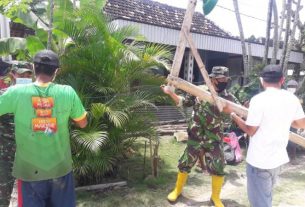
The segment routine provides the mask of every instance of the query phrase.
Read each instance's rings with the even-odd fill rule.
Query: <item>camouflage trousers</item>
[[[14,179],[12,175],[12,169],[15,153],[14,127],[13,123],[12,116],[8,115],[5,115],[0,117],[0,207],[4,206],[6,207],[9,205],[10,199],[10,195],[11,195],[14,183]]]
[[[181,172],[185,172],[190,173],[191,170],[196,163],[199,158],[199,156],[202,156],[202,151],[203,151],[206,168],[210,175],[224,176],[224,171],[225,163],[223,149],[223,145],[222,141],[215,141],[200,139],[199,137],[195,137],[189,136],[185,150],[182,156],[180,157],[178,167],[180,171]]]

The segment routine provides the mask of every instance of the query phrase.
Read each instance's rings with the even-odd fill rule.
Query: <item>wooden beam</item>
[[[185,36],[190,47],[192,53],[196,61],[202,75],[205,81],[205,82],[209,89],[211,93],[212,97],[216,104],[216,105],[220,112],[223,110],[223,106],[221,102],[219,101],[217,93],[215,90],[213,85],[212,84],[208,74],[205,66],[196,47],[192,38],[191,34],[186,34],[188,33],[184,32]]]
[[[188,35],[190,33],[193,16],[193,14],[194,14],[197,2],[197,0],[189,0],[188,6],[184,18],[179,36],[179,41],[176,50],[175,54],[171,71],[170,75],[178,77],[179,75],[180,70],[184,54],[187,43],[186,39],[185,38],[184,33],[185,31]]]
[[[102,190],[112,187],[122,187],[127,185],[127,182],[126,181],[122,181],[120,182],[104,184],[100,184],[87,186],[78,187],[74,190],[79,191],[87,191],[98,190]]]
[[[201,100],[213,104],[215,103],[211,95],[209,92],[182,79],[169,75],[167,79],[168,83],[171,85],[197,97]],[[225,106],[228,104],[230,105],[235,113],[245,118],[247,117],[248,110],[247,108],[224,99],[220,97],[218,97],[219,101]],[[292,132],[290,132],[290,134],[289,139],[293,142],[303,147],[305,147],[305,138],[299,135]]]
[[[305,138],[295,133],[291,132],[290,131],[290,135],[289,137],[290,141],[291,141],[303,147],[305,147]]]

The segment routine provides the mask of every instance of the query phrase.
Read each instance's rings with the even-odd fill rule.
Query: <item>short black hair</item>
[[[35,75],[38,75],[43,74],[51,77],[52,76],[54,75],[56,70],[59,67],[50,65],[38,63],[34,63],[34,67]]]
[[[263,77],[264,82],[269,83],[276,83],[280,82],[280,81],[282,77]]]
[[[282,68],[281,69],[280,65],[272,65],[272,64],[264,67],[260,75],[263,79],[265,82],[270,83],[277,83],[282,79],[283,75]]]

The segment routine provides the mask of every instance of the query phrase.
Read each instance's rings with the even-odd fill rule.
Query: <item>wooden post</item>
[[[174,86],[175,87],[187,92],[193,95],[198,97],[200,100],[211,103],[211,104],[215,104],[215,103],[210,93],[184,80],[177,77],[171,76],[169,75],[168,79],[167,80],[169,84]],[[229,104],[235,113],[245,118],[247,117],[248,109],[242,106],[229,101],[224,99],[220,97],[218,97],[219,103],[220,101],[224,107],[228,104]],[[292,132],[290,132],[290,134],[289,139],[293,142],[303,147],[305,147],[305,138],[299,135]]]
[[[200,57],[200,56],[194,44],[190,33],[192,20],[195,9],[197,2],[196,0],[189,0],[188,8],[187,8],[182,26],[179,36],[179,42],[177,46],[170,75],[173,76],[178,77],[182,62],[182,61],[187,43],[188,43],[199,67],[205,81],[208,87],[212,94],[212,96],[220,112],[221,110],[222,112],[223,107],[220,102],[217,101],[217,94],[210,80],[204,64]]]
[[[179,75],[180,69],[182,62],[186,46],[187,43],[185,37],[184,33],[185,33],[189,34],[191,29],[191,25],[197,2],[197,0],[189,0],[189,2],[185,15],[182,25],[182,28],[179,35],[179,41],[176,50],[175,54],[171,71],[170,75],[178,77]]]

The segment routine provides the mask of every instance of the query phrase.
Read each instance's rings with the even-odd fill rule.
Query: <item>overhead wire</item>
[[[264,22],[266,22],[266,20],[262,19],[249,15],[239,12],[240,14],[240,15],[250,18]],[[236,12],[232,9],[225,7],[221,5],[215,5],[218,7],[229,11],[234,13]]]

